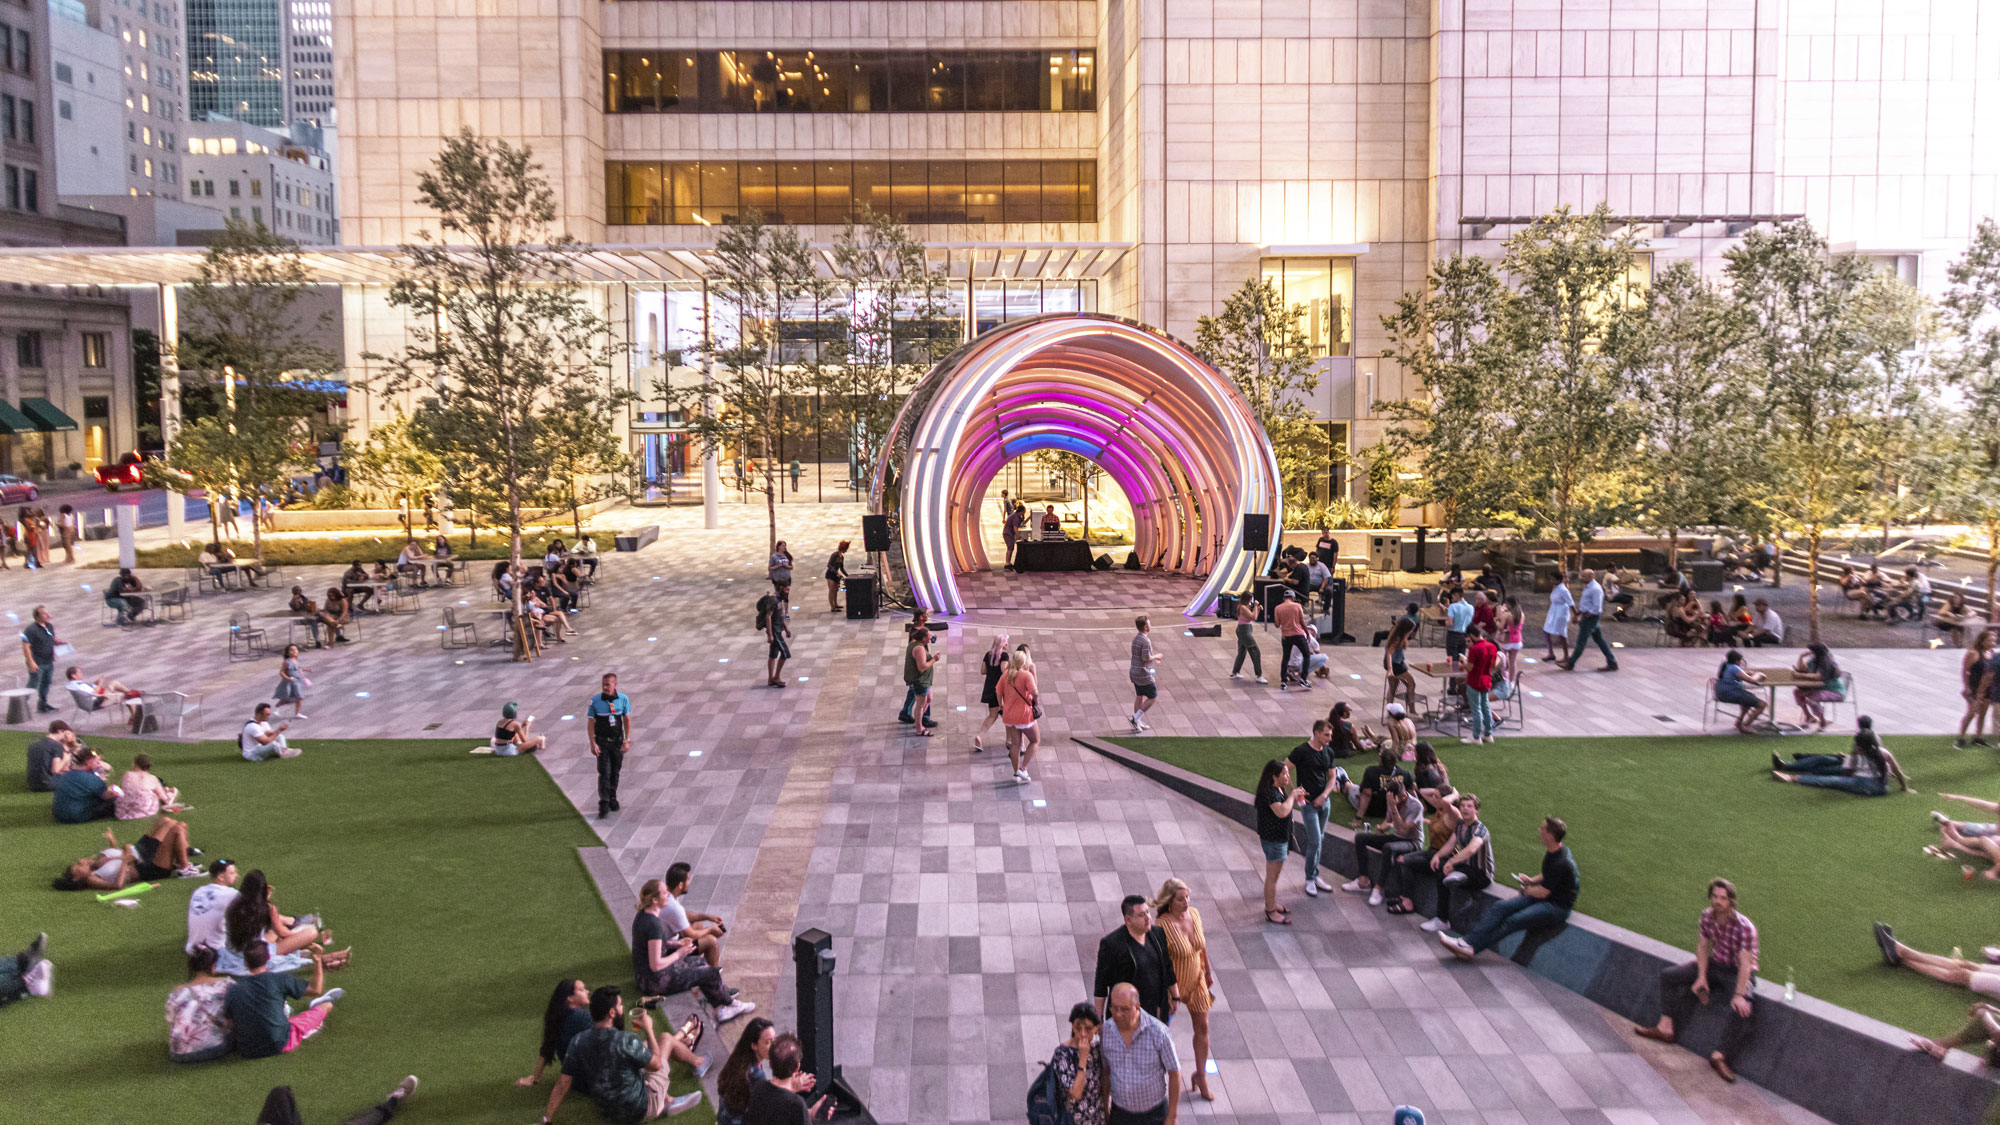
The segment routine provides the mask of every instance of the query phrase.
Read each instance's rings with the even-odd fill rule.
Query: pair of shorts
[[[772,639],[769,644],[768,659],[790,659],[792,654],[787,643],[781,639]]]
[[[1523,642],[1519,641],[1498,644],[1498,648],[1504,652],[1508,652],[1519,651],[1523,649]]]
[[[154,861],[160,843],[159,839],[148,835],[140,838],[133,847],[134,853],[138,861],[135,870],[138,877],[146,881],[155,881],[173,877],[174,872],[158,865]]]
[[[1261,840],[1264,857],[1268,863],[1283,863],[1289,856],[1290,846],[1288,841],[1279,841]]]
[[[920,697],[930,695],[932,691],[932,685],[928,684],[911,684],[907,686],[913,695]]]
[[[1150,699],[1156,699],[1158,695],[1157,685],[1153,683],[1133,684],[1135,697]]]
[[[1971,972],[1967,987],[1973,992],[1986,996],[2000,998],[2000,971],[1984,969],[1976,969]]]
[[[1445,651],[1448,658],[1459,658],[1465,654],[1467,646],[1467,634],[1459,631],[1447,631],[1445,638]]]
[[[1390,672],[1392,676],[1400,677],[1408,674],[1407,662],[1400,652],[1392,658]]]
[[[1961,836],[1971,838],[2000,836],[2000,823],[1962,822],[1953,822],[1954,830]]]

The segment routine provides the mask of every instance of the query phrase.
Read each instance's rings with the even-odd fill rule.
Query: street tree
[[[540,459],[548,466],[547,494],[552,510],[569,514],[575,538],[582,538],[581,508],[598,501],[632,494],[635,462],[615,428],[615,416],[632,397],[606,386],[578,384],[562,388],[544,415],[538,435]]]
[[[1944,369],[1958,401],[1957,416],[1941,432],[1951,439],[1950,473],[1945,491],[1952,515],[1978,527],[1985,535],[1985,584],[1989,620],[2000,621],[2000,598],[1994,595],[1996,578],[2000,573],[2000,225],[1990,218],[1981,221],[1963,256],[1948,267],[1949,288],[1943,300],[1943,326],[1948,343]]]
[[[421,230],[415,242],[401,246],[401,276],[390,292],[390,304],[407,312],[409,341],[400,354],[370,357],[382,361],[386,391],[421,395],[420,411],[435,416],[426,426],[451,433],[455,455],[473,458],[498,475],[505,502],[510,562],[518,567],[522,556],[522,510],[548,470],[540,434],[546,414],[567,387],[604,384],[617,349],[604,318],[574,281],[588,247],[560,231],[555,196],[529,148],[476,135],[468,128],[443,140],[440,153],[418,180],[418,200],[434,214],[440,231]],[[515,658],[524,661],[532,653],[515,585]],[[465,467],[447,465],[455,480]]]
[[[1229,378],[1266,434],[1272,446],[1291,501],[1304,502],[1303,484],[1324,474],[1335,451],[1325,428],[1316,422],[1309,397],[1320,383],[1320,368],[1313,341],[1302,326],[1308,313],[1303,305],[1286,306],[1276,286],[1267,277],[1249,281],[1227,298],[1220,312],[1198,318],[1195,349],[1205,361]]]
[[[1864,514],[1871,466],[1865,447],[1872,426],[1862,412],[1869,388],[1867,352],[1857,307],[1870,267],[1856,256],[1832,256],[1824,239],[1803,219],[1748,232],[1738,246],[1728,251],[1725,273],[1748,320],[1750,344],[1744,352],[1745,369],[1758,392],[1760,433],[1754,447],[1762,456],[1758,502],[1779,530],[1802,537],[1806,555],[1809,639],[1819,640],[1820,608],[1818,581],[1822,544],[1827,531]]]
[[[1933,488],[1946,470],[1936,435],[1943,408],[1938,396],[1942,373],[1935,361],[1942,326],[1937,310],[1920,290],[1890,274],[1877,271],[1868,277],[1855,296],[1854,316],[1864,361],[1864,380],[1858,405],[1869,430],[1860,446],[1873,479],[1866,516],[1881,529],[1880,552],[1891,550],[1893,525],[1931,504]]]
[[[350,483],[388,497],[392,504],[399,499],[403,501],[402,512],[407,543],[414,538],[411,511],[444,483],[444,461],[433,444],[425,440],[414,420],[400,407],[395,407],[389,420],[372,428],[365,442],[344,458]]]
[[[930,264],[923,244],[891,216],[865,208],[836,235],[830,252],[850,321],[834,362],[826,368],[823,390],[835,403],[855,451],[854,464],[863,475],[871,472],[887,443],[890,429],[906,395],[922,376],[958,344],[963,329],[949,314],[949,282],[941,265]]]

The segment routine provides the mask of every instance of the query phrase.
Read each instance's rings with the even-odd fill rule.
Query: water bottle
[[[1784,1000],[1788,1002],[1795,1000],[1796,994],[1793,968],[1788,965],[1785,973]]]

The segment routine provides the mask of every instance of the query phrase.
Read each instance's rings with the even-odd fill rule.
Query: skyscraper
[[[284,0],[187,0],[186,14],[190,120],[205,120],[212,114],[268,128],[283,128],[287,122]]]

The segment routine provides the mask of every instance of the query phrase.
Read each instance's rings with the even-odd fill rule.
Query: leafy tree
[[[598,500],[630,494],[636,464],[613,426],[615,414],[631,397],[606,387],[577,384],[563,388],[544,417],[538,436],[541,456],[549,468],[548,496],[553,500],[552,508],[570,513],[575,537],[582,538],[580,508]]]
[[[444,483],[444,462],[407,413],[397,406],[389,421],[373,427],[365,443],[346,457],[350,482],[362,488],[385,494],[392,502],[398,498],[406,500],[403,519],[407,542],[413,538],[411,509]]]
[[[1760,505],[1780,529],[1803,536],[1807,560],[1809,638],[1819,639],[1820,609],[1818,579],[1822,542],[1828,529],[1848,522],[1865,509],[1870,462],[1864,446],[1872,428],[1861,411],[1869,390],[1867,346],[1856,307],[1870,270],[1859,257],[1831,255],[1824,239],[1805,220],[1793,220],[1769,230],[1753,230],[1727,254],[1726,274],[1748,319],[1751,343],[1744,353],[1746,368],[1761,393],[1759,449],[1764,459]]]
[[[1067,485],[1073,484],[1078,488],[1083,507],[1082,517],[1084,542],[1088,543],[1090,532],[1089,501],[1091,492],[1102,469],[1097,463],[1081,454],[1065,450],[1045,449],[1036,452],[1033,456],[1035,464],[1055,480]]]
[[[1955,424],[1939,427],[1937,433],[1950,439],[1951,472],[1945,492],[1952,513],[1982,528],[1986,539],[1985,587],[1987,591],[1989,620],[2000,621],[2000,597],[1995,594],[1996,574],[2000,574],[2000,225],[1990,219],[1982,220],[1963,257],[1948,268],[1950,287],[1944,298],[1944,327],[1952,346],[1945,359],[1945,372],[1960,401]]]
[[[1701,275],[1690,262],[1676,262],[1652,281],[1639,316],[1625,324],[1613,347],[1618,359],[1626,365],[1645,436],[1638,448],[1639,512],[1644,525],[1667,535],[1669,565],[1677,565],[1680,532],[1694,526],[1724,522],[1745,492],[1755,491],[1754,434],[1750,431],[1751,403],[1740,367],[1747,342],[1745,317],[1723,289]]]
[[[1937,311],[1920,291],[1890,274],[1873,273],[1855,294],[1854,317],[1865,359],[1863,392],[1858,405],[1870,430],[1860,447],[1873,477],[1869,516],[1882,528],[1881,550],[1890,549],[1892,525],[1901,517],[1913,514],[1917,503],[1929,503],[1931,487],[1946,470],[1938,455],[1941,446],[1933,439],[1941,419],[1937,392],[1941,375],[1932,355],[1941,330]]]
[[[1231,380],[1274,447],[1281,478],[1291,492],[1299,492],[1301,484],[1324,472],[1335,450],[1324,428],[1315,422],[1308,396],[1317,388],[1321,379],[1312,341],[1301,326],[1307,314],[1304,305],[1286,307],[1276,287],[1266,278],[1250,280],[1228,298],[1219,313],[1197,319],[1196,353]]]
[[[1402,365],[1424,387],[1424,398],[1377,403],[1378,411],[1397,422],[1383,437],[1377,453],[1393,467],[1407,464],[1416,468],[1420,478],[1412,492],[1419,502],[1437,506],[1449,557],[1457,556],[1456,535],[1462,529],[1488,526],[1507,494],[1508,476],[1495,442],[1494,389],[1504,376],[1506,355],[1488,331],[1501,317],[1509,295],[1489,263],[1479,258],[1455,255],[1434,264],[1424,289],[1402,294],[1393,314],[1381,318],[1390,343],[1381,355]],[[1371,473],[1371,503],[1376,496]]]
[[[325,407],[323,397],[298,385],[298,380],[325,379],[339,369],[339,359],[314,339],[314,333],[328,331],[330,312],[313,319],[300,306],[312,282],[295,241],[232,219],[206,253],[180,298],[181,336],[173,349],[186,382],[194,372],[223,387],[212,395],[213,416],[221,421],[223,431],[169,444],[168,452],[203,461],[203,475],[212,480],[210,507],[235,503],[240,495],[270,500],[296,470],[311,462],[312,419]],[[253,519],[253,546],[259,559],[263,555],[261,524]]]
[[[605,322],[573,281],[586,246],[558,230],[556,199],[530,149],[475,135],[469,128],[444,139],[437,159],[418,179],[419,200],[436,214],[441,234],[421,230],[415,243],[403,245],[404,274],[390,292],[390,303],[407,311],[409,342],[398,356],[370,356],[385,363],[384,386],[392,393],[419,392],[427,431],[448,434],[454,458],[470,458],[477,467],[450,463],[454,481],[463,473],[494,472],[504,499],[512,565],[521,562],[522,511],[537,483],[547,478],[546,447],[539,437],[548,411],[567,387],[602,383],[616,350]],[[521,618],[517,585],[515,658],[528,660],[531,649]]]
[[[839,289],[832,279],[819,273],[816,254],[792,225],[767,225],[754,209],[746,219],[721,227],[715,245],[717,267],[710,279],[711,300],[720,306],[716,326],[703,346],[705,367],[721,366],[720,376],[695,387],[677,387],[663,380],[660,395],[683,410],[687,431],[710,453],[734,448],[739,456],[756,465],[754,487],[766,495],[769,541],[775,547],[780,438],[789,399],[800,391],[823,383],[827,366],[838,361],[842,335],[830,326],[839,306]]]
[[[890,428],[907,392],[938,361],[958,345],[962,326],[948,316],[949,282],[942,269],[929,263],[923,243],[892,217],[866,208],[837,234],[831,250],[835,273],[849,306],[851,322],[833,366],[828,367],[823,390],[835,399],[855,450],[855,462],[863,473],[870,472],[884,450]]]
[[[1618,521],[1629,507],[1631,455],[1641,429],[1625,370],[1605,346],[1636,313],[1634,236],[1627,230],[1615,231],[1608,206],[1584,214],[1559,207],[1508,239],[1501,267],[1512,291],[1492,332],[1503,352],[1505,375],[1492,390],[1497,453],[1510,463],[1516,482],[1517,523],[1555,536],[1559,566],[1568,569],[1573,544],[1578,550],[1597,528]]]

